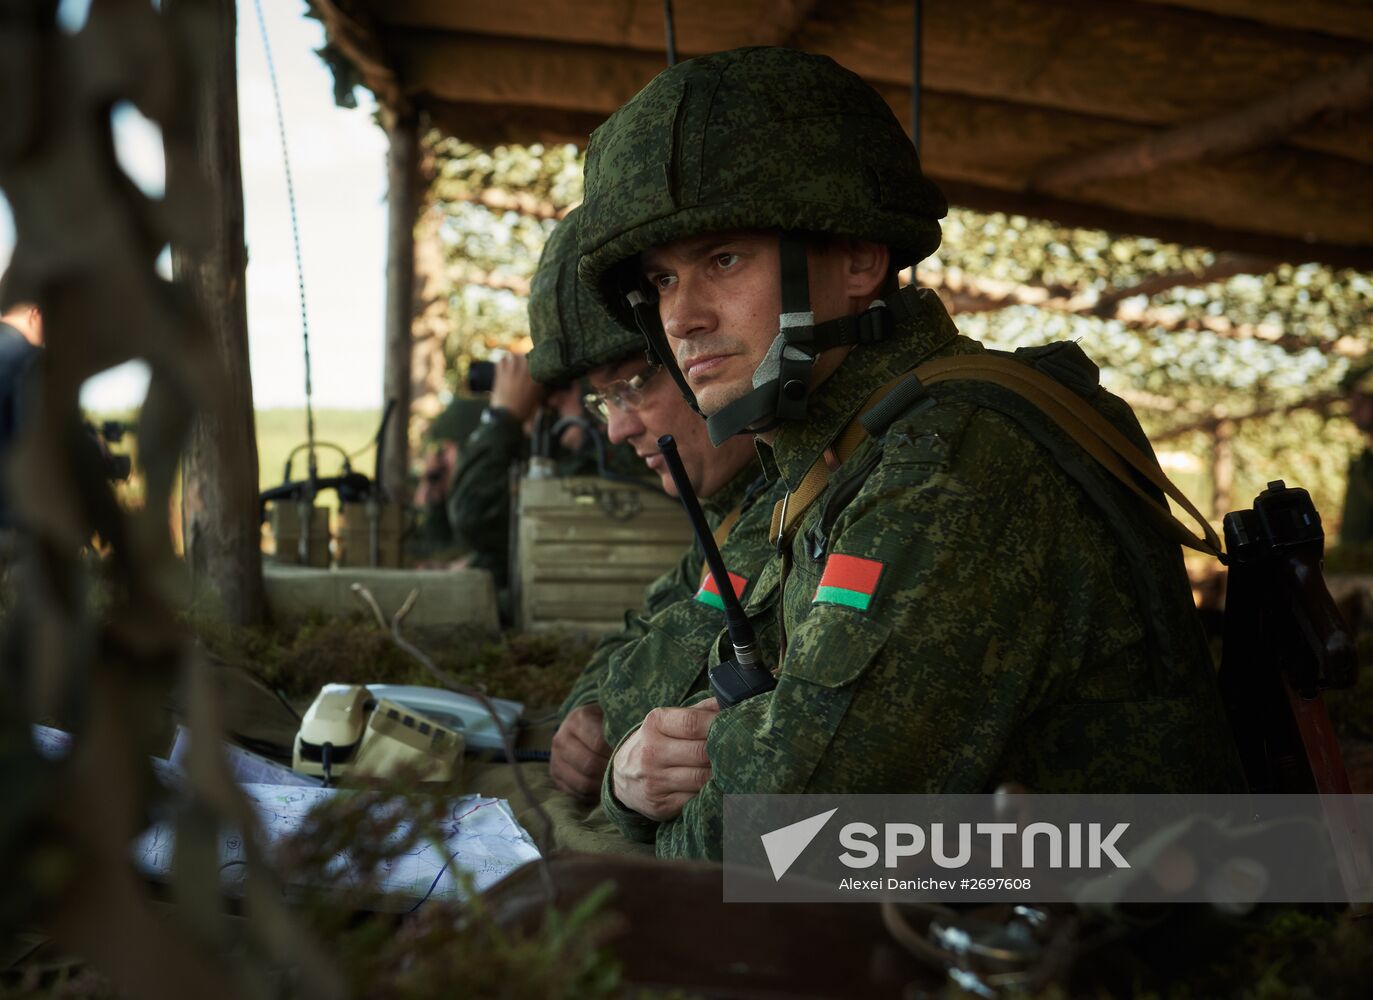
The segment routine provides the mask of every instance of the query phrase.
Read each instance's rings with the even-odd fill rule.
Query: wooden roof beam
[[[327,38],[358,70],[365,84],[374,94],[381,105],[402,118],[408,116],[413,110],[403,94],[389,58],[380,45],[376,28],[356,3],[343,4],[335,0],[308,0],[326,29]]]
[[[1204,221],[1168,212],[1156,203],[1154,191],[1141,191],[1125,208],[1126,198],[1118,199],[1119,204],[1094,203],[995,187],[950,178],[930,170],[952,204],[983,211],[1001,212],[1048,220],[1057,224],[1154,237],[1175,243],[1260,255],[1291,263],[1319,262],[1338,267],[1373,270],[1373,247],[1361,241],[1348,241],[1338,238],[1312,240],[1255,231],[1235,221]],[[1222,172],[1216,171],[1216,184],[1222,183]]]
[[[1292,85],[1363,53],[1359,40],[1284,30],[1248,20],[1122,0],[926,0],[924,83],[931,89],[1160,126],[1180,125],[1188,116],[1218,114],[1273,87]],[[592,45],[620,52],[650,54],[657,69],[663,66],[662,12],[660,3],[593,0],[551,4],[544,0],[503,0],[499,3],[453,3],[448,0],[350,0],[372,10],[389,49],[392,35],[415,29],[437,40],[447,33],[477,35],[494,40],[553,41],[562,46]],[[787,42],[795,47],[826,54],[869,79],[910,88],[911,3],[900,0],[849,0],[816,5]],[[760,24],[774,24],[776,4],[763,0],[693,0],[676,6],[677,47],[683,57],[750,44],[759,39]],[[1373,151],[1355,128],[1314,124],[1291,137],[1292,144],[1364,160],[1373,159]],[[793,17],[801,0],[786,0]]]
[[[773,20],[761,22],[751,39],[752,44],[763,46],[790,46],[816,9],[819,0],[778,0]]]
[[[1186,8],[1216,15],[1245,19],[1277,27],[1303,30],[1341,37],[1373,41],[1373,6],[1361,0],[1303,0],[1299,3],[1288,0],[1144,0],[1161,5]]]
[[[1219,240],[1184,238],[1153,232],[1160,220],[1198,219],[1217,229],[1270,234],[1294,249],[1298,244],[1361,245],[1368,243],[1368,212],[1373,210],[1373,168],[1348,160],[1279,146],[1199,170],[1159,171],[1138,182],[1098,183],[1066,200],[1131,212],[1132,225],[1113,228],[1162,236],[1180,242],[1302,259],[1322,259],[1322,251],[1233,246]],[[584,134],[643,87],[661,69],[658,58],[648,53],[444,33],[437,37],[407,31],[390,33],[388,43],[407,68],[406,86],[427,106],[451,102],[472,109],[468,120],[479,128],[486,119],[476,105],[491,106],[490,116],[504,115],[507,108],[543,109],[542,115],[576,117]],[[923,158],[927,171],[960,200],[952,186],[962,184],[1023,194],[1026,177],[1046,158],[1123,143],[1152,133],[1145,126],[926,90]],[[909,88],[882,84],[878,88],[900,121],[908,118]],[[1060,202],[1046,198],[1039,203],[1051,211],[1024,211],[1056,219]],[[546,137],[544,131],[525,131],[524,142]],[[1081,224],[1113,229],[1111,222],[1091,219]],[[474,133],[452,126],[453,133],[472,140]],[[994,208],[1014,212],[1002,195]],[[1262,214],[1252,211],[1255,203],[1267,206]]]
[[[1137,175],[1180,164],[1231,155],[1275,143],[1324,113],[1356,111],[1373,103],[1373,55],[1367,55],[1236,111],[1150,135],[1079,158],[1054,163],[1036,173],[1030,185],[1033,189],[1051,192],[1068,192],[1093,182]]]

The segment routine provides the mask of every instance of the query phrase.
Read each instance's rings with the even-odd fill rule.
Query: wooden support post
[[[173,248],[173,275],[193,296],[221,362],[225,403],[218,413],[201,410],[191,429],[183,463],[182,525],[186,560],[196,594],[208,596],[227,623],[244,626],[262,624],[266,615],[261,563],[258,503],[258,461],[248,347],[245,280],[246,262],[236,79],[236,11],[234,0],[212,0],[214,44],[199,56],[212,64],[195,113],[196,159],[206,184],[208,239],[202,249]],[[181,177],[169,170],[168,201],[174,204]]]
[[[1234,471],[1233,439],[1237,425],[1227,418],[1217,422],[1212,431],[1212,520],[1215,524],[1223,521],[1225,514],[1234,509]]]
[[[389,141],[388,162],[388,215],[385,344],[383,403],[394,401],[395,407],[384,438],[385,454],[381,471],[382,485],[392,501],[406,502],[409,458],[409,422],[411,398],[412,325],[414,314],[414,232],[418,207],[419,156],[419,130],[417,116],[413,114],[395,115],[387,113],[384,119]]]

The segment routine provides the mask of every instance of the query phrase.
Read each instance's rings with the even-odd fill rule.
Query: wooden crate
[[[273,557],[277,563],[284,565],[300,565],[299,546],[301,534],[301,505],[293,501],[270,502],[268,512],[270,529],[274,545]],[[310,548],[308,565],[326,569],[330,564],[330,532],[328,507],[312,506],[310,510]]]
[[[341,505],[337,520],[338,553],[336,562],[339,567],[370,567],[371,522],[366,503]],[[404,510],[399,504],[386,503],[377,505],[378,568],[401,568],[401,563]]]
[[[678,501],[656,491],[593,477],[521,480],[514,508],[516,551],[512,563],[512,601],[518,627],[532,632],[557,628],[600,634],[621,627],[625,610],[641,608],[644,588],[676,563],[692,541],[691,527]]]

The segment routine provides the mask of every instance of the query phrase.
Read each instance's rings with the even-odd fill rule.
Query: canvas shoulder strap
[[[743,508],[743,502],[733,507],[722,519],[712,533],[717,548],[722,550],[730,533],[740,519]],[[703,561],[698,587],[704,585],[710,574],[709,565]]]
[[[991,354],[952,356],[927,362],[877,388],[831,447],[839,463],[847,460],[868,433],[879,433],[929,386],[954,379],[988,382],[1015,393],[1031,404],[1063,430],[1074,442],[1143,502],[1152,519],[1168,538],[1224,561],[1221,541],[1209,523],[1179,488],[1168,479],[1154,456],[1139,448],[1087,402],[1062,383],[1013,358]],[[806,473],[799,485],[774,507],[770,537],[774,545],[788,546],[805,514],[823,492],[829,480],[829,469],[823,453]],[[1146,484],[1177,503],[1201,528],[1200,536],[1177,519],[1166,504],[1141,484]],[[893,411],[885,422],[871,418],[884,411]]]

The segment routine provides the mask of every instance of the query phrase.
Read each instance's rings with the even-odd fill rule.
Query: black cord
[[[911,107],[911,138],[918,154],[921,140],[921,90],[922,68],[921,62],[922,48],[923,5],[922,0],[913,0],[912,72]]]
[[[297,711],[290,703],[283,691],[279,687],[272,690],[280,702],[293,717],[298,724],[303,721],[301,716]]]
[[[676,47],[674,18],[672,0],[664,0],[664,11],[666,42],[667,67],[675,66],[676,61]]]

